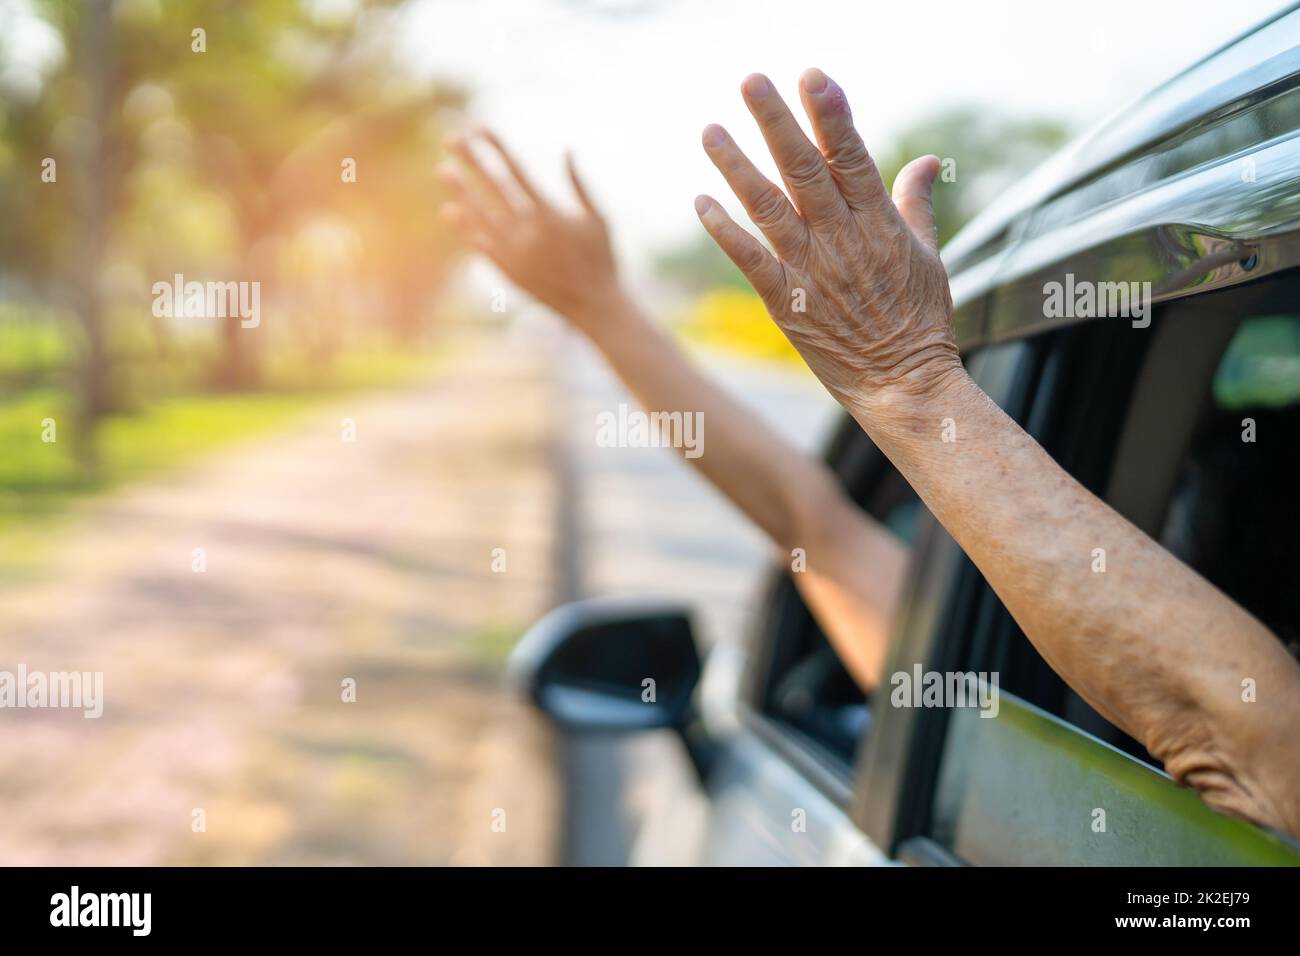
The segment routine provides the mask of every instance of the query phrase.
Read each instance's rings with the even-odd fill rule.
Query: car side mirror
[[[684,732],[693,719],[692,697],[702,669],[688,612],[679,606],[640,601],[598,599],[565,604],[546,615],[527,632],[512,653],[506,670],[513,683],[533,700],[538,708],[568,730],[586,731],[673,729]]]

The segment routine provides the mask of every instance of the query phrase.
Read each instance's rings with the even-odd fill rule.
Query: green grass
[[[93,435],[82,434],[73,390],[79,378],[80,330],[70,314],[0,302],[0,572],[18,572],[49,543],[51,528],[74,501],[181,467],[238,442],[291,427],[295,419],[321,404],[353,392],[399,386],[434,374],[454,347],[401,347],[382,339],[340,342],[330,358],[299,343],[268,347],[260,357],[261,388],[237,393],[211,390],[221,345],[214,335],[178,331],[161,343],[149,326],[123,316],[107,324],[111,391],[121,411],[101,421]],[[48,420],[54,420],[55,441],[44,441]]]
[[[75,499],[176,468],[240,441],[290,426],[296,418],[324,402],[358,390],[397,386],[435,373],[441,359],[429,352],[373,349],[349,354],[332,363],[327,374],[285,360],[267,363],[268,388],[250,393],[206,393],[176,394],[149,401],[133,412],[113,415],[103,421],[91,439],[80,434],[71,394],[51,386],[28,388],[0,402],[0,535],[55,515]],[[84,466],[80,450],[88,442],[95,450],[93,470]],[[54,420],[55,442],[43,441],[46,419]]]
[[[21,383],[35,381],[48,376],[72,360],[70,345],[62,327],[52,322],[37,323],[6,320],[7,312],[0,308],[0,382]]]
[[[494,666],[503,665],[527,628],[516,623],[495,622],[468,636],[466,644],[479,663]]]

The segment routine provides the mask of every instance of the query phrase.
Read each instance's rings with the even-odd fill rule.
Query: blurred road
[[[0,580],[0,671],[103,671],[105,704],[99,720],[65,709],[0,709],[0,865],[545,863],[555,858],[561,803],[552,766],[579,763],[580,800],[567,803],[568,818],[585,815],[588,861],[628,847],[645,825],[601,808],[623,777],[681,758],[674,742],[650,736],[631,748],[595,739],[585,751],[555,753],[551,735],[501,688],[500,665],[520,631],[552,605],[579,595],[662,594],[698,607],[704,643],[737,641],[768,550],[758,533],[669,450],[598,448],[595,415],[629,399],[586,345],[545,319],[486,334],[433,383],[339,402],[277,436],[218,453],[184,471],[86,503],[50,529],[42,554],[20,562],[25,574]],[[709,360],[709,366],[802,445],[816,444],[834,409],[811,378],[748,363]],[[672,804],[671,773],[642,780],[647,808]],[[690,816],[684,807],[667,817],[680,833]],[[343,441],[344,418],[355,422],[356,442]],[[505,571],[491,570],[496,548],[504,549]],[[342,699],[346,680],[355,680],[356,702]],[[206,570],[192,569],[199,548]]]
[[[584,596],[655,595],[691,606],[702,650],[741,655],[743,637],[752,629],[767,571],[779,556],[762,535],[675,452],[660,448],[607,448],[595,444],[597,415],[633,401],[584,340],[569,332],[560,364],[562,441],[571,458],[569,492],[578,503],[575,531],[579,543],[575,590]],[[692,851],[707,810],[677,735],[667,731],[632,735],[592,735],[560,741],[561,764],[568,781],[560,845],[566,863],[612,865],[628,862],[675,865],[694,862]],[[799,448],[815,453],[824,445],[841,412],[817,381],[802,370],[708,353],[695,360]],[[709,422],[704,422],[704,455],[708,454]]]
[[[751,623],[754,592],[774,554],[763,535],[675,452],[660,448],[600,448],[595,441],[597,415],[605,410],[616,414],[620,403],[638,407],[585,340],[570,332],[563,348],[562,397],[567,404],[562,439],[573,458],[574,479],[580,491],[580,591],[586,596],[655,594],[687,601],[700,609],[702,637],[710,644],[717,640],[736,640]],[[694,360],[799,448],[818,453],[841,411],[811,374],[774,364],[705,353]],[[704,424],[704,451],[708,453],[708,420]]]
[[[25,579],[0,584],[0,670],[103,671],[106,704],[100,720],[61,709],[0,710],[0,864],[275,864],[540,863],[549,859],[554,811],[543,741],[499,690],[499,665],[513,638],[553,601],[555,486],[548,447],[550,387],[543,365],[526,343],[494,336],[429,385],[340,403],[280,436],[220,454],[167,480],[140,485],[91,504],[51,532],[50,558]],[[505,548],[506,573],[491,571],[492,549]],[[356,443],[342,441],[342,419],[356,421]],[[343,702],[343,680],[356,680],[356,702]],[[206,551],[206,572],[193,572],[194,548]]]

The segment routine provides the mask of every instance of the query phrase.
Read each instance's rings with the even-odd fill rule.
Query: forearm
[[[847,498],[834,474],[822,462],[800,451],[698,370],[667,333],[645,318],[634,305],[624,299],[611,303],[603,315],[578,324],[595,331],[590,336],[611,366],[646,409],[702,413],[706,438],[701,456],[685,459],[774,541],[786,562],[793,562],[793,549],[801,549],[804,558],[792,578],[854,678],[867,690],[879,685],[889,628],[906,563],[906,550],[894,537]]]
[[[1271,633],[1232,601],[1077,483],[961,372],[914,408],[905,400],[889,408],[864,404],[855,414],[977,566],[1046,660],[1092,705],[1147,746],[1175,777],[1197,788],[1213,805],[1295,830],[1296,755],[1289,736],[1300,723],[1300,671]],[[1269,703],[1243,703],[1242,681],[1249,677],[1268,689]],[[944,442],[945,418],[956,435]]]
[[[817,509],[842,495],[834,477],[822,463],[802,453],[708,377],[704,376],[664,330],[646,318],[633,303],[624,297],[612,302],[600,320],[580,323],[617,375],[647,411],[698,413],[702,420],[702,454],[686,459],[782,548],[808,547],[817,525]]]

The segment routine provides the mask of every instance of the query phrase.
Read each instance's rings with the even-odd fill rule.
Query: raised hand
[[[464,168],[448,165],[440,171],[457,198],[443,207],[443,215],[471,245],[489,257],[513,282],[590,333],[622,300],[608,228],[578,176],[571,156],[567,166],[579,206],[573,213],[557,209],[536,188],[522,168],[494,134],[484,131],[477,138],[497,153],[509,176],[495,176],[482,162],[469,140],[457,137],[450,144]]]
[[[741,90],[783,177],[789,196],[760,173],[721,126],[711,125],[703,133],[704,148],[775,251],[775,255],[731,219],[718,203],[706,195],[696,198],[696,209],[707,231],[747,277],[771,315],[833,396],[852,412],[868,417],[897,398],[924,397],[962,369],[951,325],[952,305],[945,271],[938,254],[930,191],[940,161],[932,155],[913,160],[897,177],[892,201],[854,124],[843,90],[818,69],[803,73],[799,91],[819,145],[811,144],[768,78],[756,73],[745,79]]]

